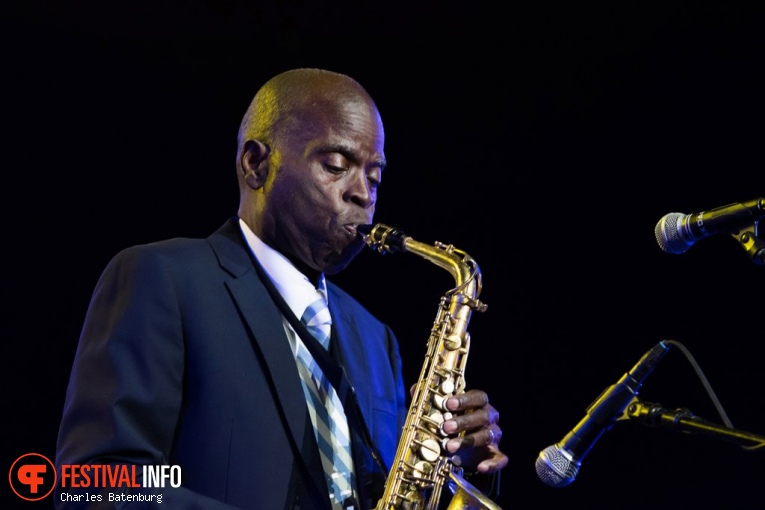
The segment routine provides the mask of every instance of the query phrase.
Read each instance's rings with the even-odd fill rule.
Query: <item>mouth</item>
[[[353,223],[344,225],[345,230],[350,237],[354,237],[359,236],[363,237],[368,234],[370,225],[363,223]]]
[[[357,228],[357,224],[347,224],[343,226],[346,232],[349,237],[354,237],[358,235]]]

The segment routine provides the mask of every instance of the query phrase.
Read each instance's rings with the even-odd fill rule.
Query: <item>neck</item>
[[[301,273],[317,288],[322,275],[322,272],[313,268],[285,251],[280,250],[275,243],[273,243],[269,237],[265,235],[261,225],[256,222],[250,221],[251,219],[243,215],[240,210],[239,217],[246,225],[248,229],[263,243],[280,253]]]
[[[311,268],[289,257],[288,258],[298,270],[307,277],[310,282],[314,285],[314,287],[318,288],[320,280],[322,273]]]

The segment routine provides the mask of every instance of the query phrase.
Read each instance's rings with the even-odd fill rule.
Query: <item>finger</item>
[[[454,453],[461,449],[472,448],[475,444],[475,438],[471,435],[466,435],[457,438],[451,439],[446,443],[446,450],[450,453]]]
[[[466,414],[453,417],[445,421],[442,425],[442,430],[448,434],[454,434],[463,431],[472,431],[484,428],[498,420],[498,413],[493,413],[488,409],[480,409]]]
[[[485,474],[497,472],[507,466],[509,459],[507,455],[502,452],[495,446],[490,446],[489,448],[492,454],[489,458],[482,461],[475,467],[477,471]]]
[[[484,435],[488,437],[486,437],[486,445],[498,445],[499,441],[501,438],[501,432],[497,433],[492,425],[484,429]]]
[[[447,409],[454,411],[465,411],[473,409],[479,409],[490,404],[488,396],[485,392],[478,390],[471,390],[464,393],[449,398],[446,402]]]
[[[502,435],[501,429],[495,425],[490,425],[471,434],[467,434],[461,437],[451,439],[446,444],[446,448],[451,454],[462,449],[484,446],[493,447],[497,447]]]

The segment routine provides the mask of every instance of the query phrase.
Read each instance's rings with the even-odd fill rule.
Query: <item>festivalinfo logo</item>
[[[181,468],[177,465],[92,464],[66,464],[60,466],[60,472],[56,471],[54,464],[46,456],[36,453],[27,453],[19,457],[12,465],[9,472],[9,480],[12,490],[19,498],[29,501],[38,501],[49,497],[60,479],[60,490],[57,496],[63,501],[124,501],[129,502],[152,501],[162,504],[162,494],[155,492],[149,494],[135,493],[130,489],[144,488],[177,488],[181,486]]]

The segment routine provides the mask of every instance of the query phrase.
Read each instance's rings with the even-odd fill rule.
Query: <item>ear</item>
[[[248,140],[245,144],[241,159],[242,177],[247,184],[252,189],[259,189],[264,185],[269,172],[268,161],[268,156],[270,152],[270,148],[265,144],[258,140]]]

